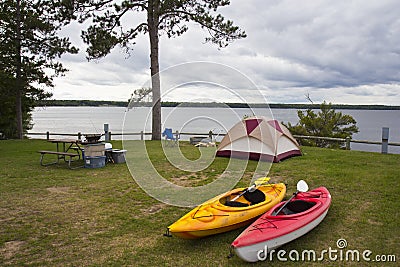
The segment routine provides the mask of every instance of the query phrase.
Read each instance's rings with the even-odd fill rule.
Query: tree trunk
[[[147,19],[149,29],[150,49],[150,55],[152,91],[152,140],[161,140],[161,99],[160,88],[159,65],[159,56],[158,58],[159,48],[158,23],[159,21],[159,6],[160,4],[158,0],[149,0]]]
[[[22,66],[21,61],[21,23],[20,4],[20,0],[17,0],[16,3],[16,55],[16,118],[17,138],[23,139],[23,128],[22,107],[22,91],[21,70]]]

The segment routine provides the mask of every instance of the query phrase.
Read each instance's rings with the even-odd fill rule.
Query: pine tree
[[[208,31],[210,35],[206,38],[207,42],[215,43],[220,47],[225,47],[233,40],[246,37],[246,34],[230,21],[225,19],[222,15],[217,13],[218,8],[231,4],[228,0],[141,0],[108,1],[82,0],[70,0],[71,5],[81,21],[91,18],[93,23],[83,34],[83,40],[90,46],[87,50],[89,59],[97,59],[105,56],[117,45],[127,49],[134,44],[136,37],[140,34],[148,34],[150,42],[150,60],[152,96],[153,105],[152,110],[152,140],[159,140],[161,136],[161,107],[159,71],[159,36],[164,33],[170,38],[179,36],[188,31],[188,22],[195,22]],[[122,19],[133,13],[142,13],[146,15],[146,20],[128,27],[122,27]]]
[[[304,111],[298,109],[299,122],[295,125],[293,125],[289,122],[286,126],[293,135],[299,135],[325,137],[340,138],[344,139],[347,138],[351,138],[353,134],[358,132],[355,119],[351,115],[343,114],[334,110],[331,103],[328,104],[324,101],[320,106],[320,111],[316,113],[313,109],[308,109]],[[336,141],[332,141],[319,139],[314,140],[304,140],[301,142],[305,145],[335,148],[343,146]]]
[[[0,30],[1,34],[0,41],[0,59],[1,75],[4,79],[0,84],[0,91],[4,96],[6,103],[0,107],[2,118],[0,122],[0,131],[4,132],[9,137],[23,138],[24,133],[30,126],[30,112],[35,105],[35,101],[49,98],[51,93],[46,92],[44,88],[53,86],[53,78],[67,71],[56,59],[65,53],[77,53],[77,49],[72,46],[68,39],[57,36],[58,31],[70,20],[60,12],[66,9],[60,2],[47,0],[48,1],[2,0],[0,4]],[[14,110],[10,111],[10,106],[14,106]]]

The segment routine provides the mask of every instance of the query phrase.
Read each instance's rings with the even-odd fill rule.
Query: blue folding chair
[[[176,145],[178,145],[179,136],[177,133],[174,137],[174,135],[171,128],[165,128],[164,132],[162,133],[162,137],[165,137],[166,142],[169,142],[166,144],[171,144],[171,146]]]

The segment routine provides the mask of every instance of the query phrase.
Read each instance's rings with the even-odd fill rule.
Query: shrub
[[[284,124],[290,131],[293,135],[319,136],[320,137],[347,138],[351,138],[353,134],[358,132],[355,119],[351,115],[343,114],[334,110],[331,103],[328,104],[324,101],[320,106],[320,110],[317,114],[313,109],[308,109],[304,111],[298,109],[299,122],[295,125],[290,125],[292,123]],[[317,139],[304,139],[300,142],[304,145],[333,148],[339,148],[344,146],[343,143],[338,143],[337,141],[333,141]]]

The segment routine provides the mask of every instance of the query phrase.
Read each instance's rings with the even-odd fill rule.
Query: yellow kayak
[[[286,186],[282,183],[276,184],[268,184],[250,188],[237,188],[215,197],[196,207],[177,221],[168,227],[167,233],[181,238],[190,239],[195,239],[236,229],[250,224],[261,215],[277,204],[281,202],[285,195],[286,191]]]

